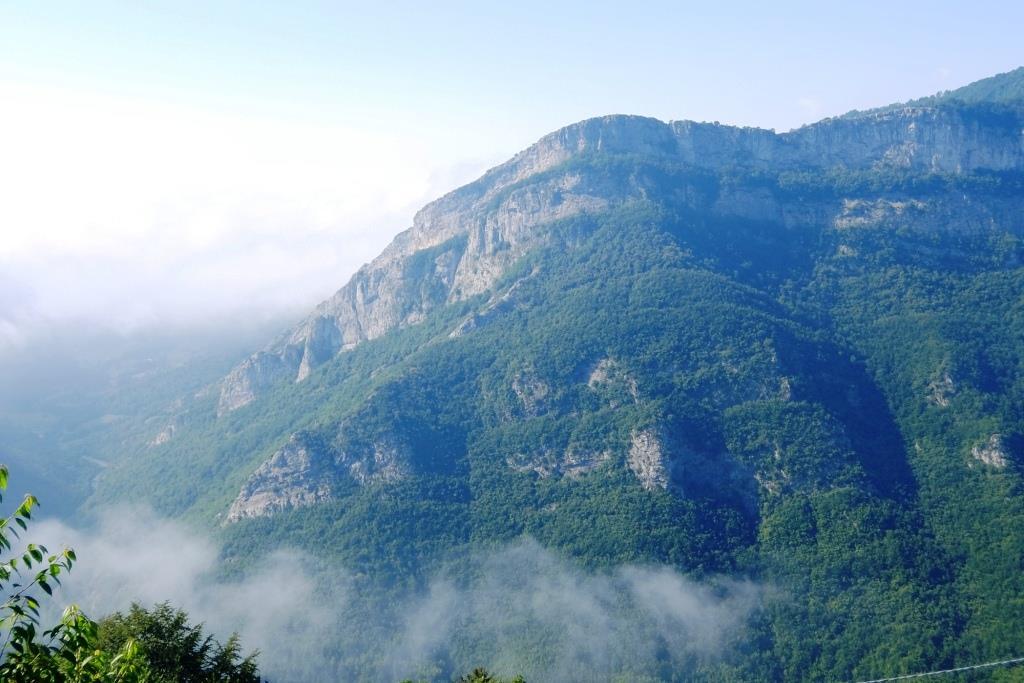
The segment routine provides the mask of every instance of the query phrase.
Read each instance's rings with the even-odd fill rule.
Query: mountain
[[[741,577],[769,587],[762,607],[715,661],[680,662],[666,643],[657,657],[606,664],[578,662],[579,679],[848,680],[936,669],[1024,653],[1024,481],[1024,111],[1020,97],[1024,71],[1019,70],[937,97],[826,120],[788,133],[621,115],[591,119],[557,131],[475,181],[424,207],[386,250],[293,329],[238,365],[214,387],[183,402],[167,438],[138,439],[101,475],[93,501],[147,500],[160,511],[215,529],[224,541],[228,568],[283,544],[308,547],[391,596],[470,554],[528,537],[596,572],[629,563],[665,564],[692,577]],[[544,681],[546,651],[562,634],[535,639],[528,629],[506,634],[521,656],[511,664]],[[435,673],[442,678],[494,655],[492,645],[468,635],[448,649]],[[372,648],[349,676],[377,678]]]
[[[246,356],[251,347],[294,319],[243,321],[169,329],[118,332],[82,323],[55,325],[28,333],[24,344],[0,349],[0,457],[16,474],[13,484],[18,495],[29,490],[43,500],[42,514],[73,518],[83,502],[91,493],[93,480],[121,450],[121,444],[136,444],[168,438],[174,431],[173,418],[186,397],[202,390]]]
[[[414,219],[413,228],[403,233],[377,258],[291,332],[235,369],[221,386],[219,412],[238,409],[280,380],[303,381],[312,370],[338,354],[397,327],[419,323],[431,309],[488,291],[510,266],[545,239],[534,227],[583,213],[589,213],[644,196],[632,187],[576,187],[581,177],[561,168],[574,159],[595,154],[608,157],[637,154],[647,160],[712,172],[724,168],[748,174],[811,170],[889,168],[907,171],[969,173],[979,170],[1000,171],[1021,169],[1024,148],[1011,120],[1004,126],[976,126],[972,116],[926,108],[910,108],[900,112],[877,114],[868,123],[826,122],[781,135],[758,129],[741,129],[686,121],[667,124],[637,117],[608,117],[586,121],[554,133],[475,182],[425,207]],[[758,218],[767,218],[762,207],[754,210]]]

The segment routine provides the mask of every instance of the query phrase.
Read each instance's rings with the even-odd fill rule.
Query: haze
[[[879,105],[956,86],[1017,66],[1024,7],[1016,3],[867,3],[834,9],[813,3],[687,6],[683,3],[514,3],[496,9],[458,3],[377,7],[351,3],[99,3],[0,4],[0,345],[23,344],[36,329],[73,320],[128,330],[153,324],[206,322],[228,316],[294,314],[331,293],[409,223],[418,207],[565,124],[591,116],[620,112],[786,129],[870,103]]]

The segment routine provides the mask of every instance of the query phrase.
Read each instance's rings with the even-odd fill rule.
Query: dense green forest
[[[546,207],[597,197],[585,209],[529,226],[536,238],[484,292],[447,299],[430,273],[473,240],[461,234],[417,252],[402,264],[399,294],[411,302],[440,301],[415,320],[331,357],[300,382],[279,381],[245,407],[218,412],[216,391],[194,391],[173,415],[174,436],[154,445],[151,433],[126,433],[88,505],[140,500],[219,539],[226,576],[243,576],[274,548],[302,548],[315,566],[346,573],[352,589],[322,654],[341,680],[451,680],[481,664],[502,678],[523,674],[529,680],[862,680],[1024,655],[1024,169],[922,167],[883,160],[828,166],[721,161],[701,164],[639,146],[632,152],[592,148],[491,191],[500,168],[461,192],[478,203],[480,230],[541,196]],[[914,105],[933,113],[913,125],[934,127],[934,138],[980,132],[1019,141],[1019,70],[988,86]],[[431,612],[444,639],[394,660],[415,600],[438,589],[486,598],[493,611],[453,600]],[[593,609],[578,620],[502,602],[499,584],[517,601],[564,579],[592,602],[558,603],[558,610]],[[650,587],[674,586],[708,612],[690,621],[656,610]],[[868,138],[887,116],[909,116],[898,107],[820,124]],[[1013,680],[1019,672],[1001,669],[976,680]],[[606,633],[607,655],[582,642]],[[627,120],[599,125],[627,127],[650,124]]]

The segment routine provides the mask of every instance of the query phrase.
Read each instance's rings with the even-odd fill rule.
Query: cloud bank
[[[5,188],[0,214],[0,343],[16,341],[34,326],[53,320],[83,319],[122,328],[169,321],[205,320],[252,310],[275,312],[313,305],[340,287],[360,265],[374,257],[428,200],[477,175],[486,164],[465,162],[396,132],[321,121],[248,116],[103,93],[44,88],[0,82],[0,187]]]
[[[658,669],[651,664],[660,660],[662,667],[680,672],[723,659],[762,600],[762,589],[754,583],[723,580],[700,585],[667,567],[627,565],[609,573],[586,572],[528,539],[473,560],[472,580],[463,586],[446,577],[434,578],[427,593],[410,603],[396,646],[388,657],[394,680],[414,670],[434,674],[453,657],[452,644],[471,640],[487,666],[507,674],[524,673],[530,681],[600,680],[623,674],[633,680]],[[423,668],[425,663],[433,663],[434,669]]]
[[[453,564],[417,590],[386,596],[344,570],[323,568],[308,552],[282,551],[265,558],[243,578],[221,579],[218,546],[176,522],[163,520],[142,509],[104,511],[95,527],[84,531],[50,519],[34,527],[32,535],[53,547],[74,546],[80,561],[57,595],[57,603],[77,602],[93,617],[128,607],[134,600],[148,606],[168,599],[223,638],[234,631],[241,633],[244,647],[259,649],[261,671],[273,681],[449,679],[451,675],[481,665],[506,674],[523,673],[532,681],[602,680],[615,674],[636,677],[668,671],[685,672],[726,659],[763,599],[763,589],[754,583],[728,580],[698,583],[666,567],[624,566],[609,572],[587,572],[527,539]]]

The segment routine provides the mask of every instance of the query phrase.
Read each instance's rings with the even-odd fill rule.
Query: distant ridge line
[[[1007,666],[1024,663],[1024,657],[1019,657],[1015,658],[955,668],[910,674],[892,677],[859,681],[856,683],[886,683],[905,680],[943,675],[994,667]]]

